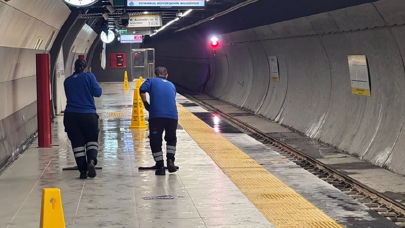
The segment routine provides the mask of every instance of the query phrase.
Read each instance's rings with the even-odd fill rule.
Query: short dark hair
[[[83,59],[77,59],[75,62],[75,68],[74,66],[75,72],[76,73],[80,73],[84,71],[86,69],[87,65],[86,61]]]
[[[155,70],[155,74],[157,77],[166,76],[168,73],[166,68],[164,67],[157,67]]]

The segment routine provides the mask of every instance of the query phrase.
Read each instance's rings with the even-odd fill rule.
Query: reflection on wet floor
[[[193,114],[203,121],[215,130],[215,132],[220,133],[242,133],[241,131],[224,121],[218,114],[212,113],[206,112],[208,113],[194,113],[193,111]]]
[[[63,116],[58,116],[52,123],[52,143],[57,146],[40,150],[35,143],[0,176],[0,205],[7,205],[7,210],[0,209],[0,228],[14,228],[39,227],[39,222],[42,192],[43,188],[60,188],[62,195],[64,214],[67,228],[101,227],[119,228],[188,227],[212,227],[244,225],[248,227],[271,227],[269,221],[265,219],[216,164],[198,145],[180,125],[177,132],[178,142],[176,153],[176,163],[180,168],[178,172],[164,176],[155,176],[154,171],[138,171],[139,166],[153,166],[155,163],[150,149],[147,129],[130,129],[132,104],[133,92],[123,92],[121,84],[102,84],[104,95],[96,100],[97,110],[100,116],[99,127],[100,128],[98,166],[103,168],[97,171],[97,177],[81,181],[77,171],[62,171],[62,168],[76,166],[71,146],[63,126]],[[217,118],[211,119],[209,113],[199,114],[212,128],[227,132],[229,125]],[[163,140],[163,150],[167,149]],[[148,118],[147,111],[144,116]]]
[[[194,103],[186,102],[182,102],[184,103],[178,103],[180,104],[184,107],[189,107],[200,106]]]

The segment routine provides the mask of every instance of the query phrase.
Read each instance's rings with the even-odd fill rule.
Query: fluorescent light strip
[[[181,17],[185,17],[186,16],[193,11],[191,10],[193,9],[189,9],[189,10],[185,12],[185,13],[181,15]]]
[[[248,5],[257,2],[261,0],[247,0],[234,6],[226,10],[209,17],[193,24],[182,28],[175,31],[176,32],[182,31],[188,29],[189,29],[198,25],[209,21],[224,15],[229,13],[233,11]]]
[[[186,16],[194,10],[190,9],[188,10],[181,15],[180,17],[176,17],[176,18],[166,24],[157,30],[155,31],[156,32],[150,35],[151,37],[155,35],[159,32],[166,28],[167,27],[171,24],[179,20],[181,16],[182,17],[185,17]]]

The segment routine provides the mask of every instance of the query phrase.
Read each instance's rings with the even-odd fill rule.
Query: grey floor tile
[[[148,131],[129,130],[130,118],[106,118],[105,111],[123,111],[131,113],[132,91],[127,95],[123,94],[120,83],[103,85],[105,96],[95,100],[100,113],[99,164],[103,169],[97,171],[97,177],[93,179],[79,180],[77,171],[62,171],[63,167],[76,166],[70,143],[63,128],[63,117],[57,117],[52,129],[59,146],[48,149],[38,149],[33,145],[0,176],[0,227],[9,228],[39,227],[42,192],[44,188],[57,188],[61,189],[64,214],[67,228],[90,228],[94,227],[123,228],[159,228],[168,227],[173,228],[216,227],[242,227],[246,225],[259,228],[267,221],[267,227],[271,227],[270,223],[263,217],[205,152],[190,137],[185,130],[178,130],[177,165],[181,167],[177,173],[164,176],[155,176],[154,171],[138,171],[139,166],[153,166],[154,162],[149,146]],[[157,199],[152,197],[171,195],[175,199]],[[181,99],[186,99],[179,95]]]
[[[140,219],[140,227],[143,228],[206,228],[206,226],[204,222],[201,218],[183,218],[179,219]]]

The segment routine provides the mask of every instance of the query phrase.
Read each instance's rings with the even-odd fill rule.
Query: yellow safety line
[[[260,165],[253,159],[215,131],[185,108],[177,103],[179,115],[179,123],[195,141],[214,161],[232,181],[261,212],[271,223],[277,227],[286,228],[317,227],[321,228],[336,227],[343,227],[307,200]]]

